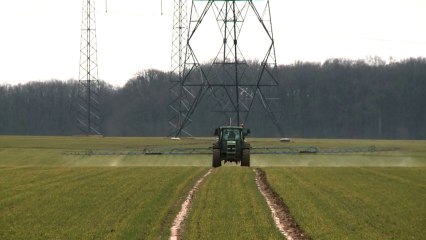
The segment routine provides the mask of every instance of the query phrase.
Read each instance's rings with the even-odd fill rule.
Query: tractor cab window
[[[224,130],[223,133],[223,138],[224,140],[228,140],[229,136],[229,131],[228,130]]]
[[[228,130],[224,130],[223,135],[225,140],[240,140],[240,131],[231,129],[226,129]]]
[[[235,136],[235,140],[240,140],[241,136],[240,137],[241,132],[238,130],[234,130]]]

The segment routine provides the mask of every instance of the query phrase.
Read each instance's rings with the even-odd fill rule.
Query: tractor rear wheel
[[[250,149],[243,149],[242,154],[241,166],[245,166],[250,167]]]
[[[220,153],[220,149],[213,149],[213,154],[212,167],[219,167],[221,166]]]

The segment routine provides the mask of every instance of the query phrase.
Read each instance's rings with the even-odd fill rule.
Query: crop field
[[[324,167],[426,167],[426,141],[394,140],[352,140],[344,139],[340,140],[328,139],[296,139],[286,145],[277,141],[271,141],[268,139],[255,139],[252,143],[253,146],[315,146],[324,149],[360,147],[374,146],[380,148],[394,149],[391,151],[382,151],[370,153],[355,153],[333,154],[308,154],[290,155],[252,155],[252,165],[260,167],[277,166]]]
[[[193,155],[189,156],[181,155],[133,155],[101,156],[97,155],[89,156],[74,156],[64,155],[64,151],[95,150],[123,150],[130,151],[153,147],[210,147],[214,138],[193,138],[177,141],[166,138],[148,138],[92,137],[42,137],[0,136],[0,166],[91,166],[95,167],[102,166],[198,166],[211,167],[211,155]],[[252,155],[252,166],[258,167],[279,166],[304,166],[337,167],[355,166],[370,167],[426,167],[426,141],[382,140],[342,140],[296,139],[289,143],[282,143],[275,139],[255,139],[249,139],[253,147],[316,146],[322,149],[341,147],[364,147],[373,146],[385,148],[392,148],[396,150],[371,153],[350,153],[337,155],[325,154],[294,155],[290,154],[284,155]]]
[[[178,209],[180,203],[187,193],[195,180],[206,169],[189,167],[163,168],[59,168],[28,167],[13,168],[0,168],[0,239],[134,239],[138,238],[151,239],[167,239],[170,225]]]
[[[158,156],[131,155],[125,156],[72,156],[66,155],[63,153],[67,151],[92,150],[116,150],[137,151],[147,147],[163,147],[167,146],[182,147],[190,146],[208,147],[212,139],[190,139],[182,141],[174,141],[167,138],[122,138],[116,137],[112,138],[90,137],[32,137],[10,136],[0,137],[0,166],[66,166],[70,167],[83,166],[99,167],[104,166],[206,166],[210,166],[210,156],[202,155],[189,158],[186,156],[168,156],[170,155]]]
[[[297,221],[308,234],[314,239],[423,239],[426,234],[426,168],[265,168],[268,179],[273,188],[281,195]]]
[[[254,180],[254,173],[250,168],[232,167],[224,167],[218,169],[208,178],[198,194],[191,213],[188,220],[184,234],[184,239],[284,239],[275,226],[271,217],[267,204],[258,190]]]
[[[194,184],[211,167],[211,155],[66,155],[66,151],[108,150],[125,151],[137,151],[151,147],[198,147],[209,148],[214,138],[197,138],[175,141],[165,138],[51,137],[0,136],[0,239],[168,239],[173,220],[186,196]],[[290,143],[282,143],[275,139],[265,139],[251,138],[252,147],[305,146],[315,146],[323,149],[373,146],[391,149],[393,151],[334,154],[317,154],[251,155],[251,166],[261,168],[266,172],[270,185],[282,197],[302,229],[314,239],[422,239],[426,234],[426,202],[426,141],[344,140],[295,139]],[[183,239],[284,239],[275,226],[265,200],[256,187],[253,169],[228,164],[214,170],[197,191],[183,230]]]

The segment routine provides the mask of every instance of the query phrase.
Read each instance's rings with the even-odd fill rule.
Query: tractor
[[[214,133],[218,140],[213,144],[213,152],[212,167],[220,167],[222,164],[222,160],[226,162],[234,162],[237,164],[241,162],[241,166],[250,166],[250,144],[245,141],[245,137],[250,133],[250,129],[247,129],[242,126],[221,126],[223,127],[216,128]]]

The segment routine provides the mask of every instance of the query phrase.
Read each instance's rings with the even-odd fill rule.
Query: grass
[[[112,166],[202,166],[206,167],[211,166],[211,155],[195,155],[187,156],[171,155],[105,156],[77,156],[63,155],[64,151],[95,149],[100,150],[139,150],[151,147],[202,147],[209,148],[215,138],[185,138],[179,141],[159,137],[153,138],[87,137],[70,137],[0,136],[0,166]],[[290,143],[282,143],[275,139],[265,139],[251,138],[249,140],[253,147],[278,146],[316,146],[321,148],[356,147],[374,146],[385,148],[399,148],[396,151],[332,155],[328,154],[304,155],[252,155],[252,166],[262,167],[275,166],[365,166],[377,167],[386,166],[411,167],[426,166],[426,141],[392,140],[351,140],[311,139],[295,139]]]
[[[379,148],[394,148],[398,150],[368,153],[325,154],[291,155],[252,155],[252,165],[260,167],[280,166],[327,167],[426,167],[426,141],[402,140],[364,140],[342,139],[295,139],[290,143],[281,143],[277,140],[273,141],[270,139],[255,139],[251,141],[253,146],[315,146],[323,149],[361,147],[375,146]]]
[[[96,137],[98,136],[91,137],[81,136],[83,137],[75,136],[57,136],[53,137],[47,136],[0,136],[0,148],[20,148],[43,149],[57,149],[61,150],[66,149],[76,149],[74,150],[84,149],[140,149],[144,147],[155,146],[192,146],[209,146],[211,139],[207,138],[196,138],[198,139],[189,138],[179,141],[161,137],[147,137],[143,138],[139,137]]]
[[[191,211],[186,224],[183,239],[284,239],[275,226],[267,205],[263,197],[257,189],[254,179],[254,173],[251,168],[231,167],[222,167],[214,171],[199,190],[197,194]]]
[[[0,170],[0,239],[150,239],[167,239],[169,232],[169,228],[187,193],[197,178],[206,170],[202,168],[137,168],[75,168],[23,167],[17,168],[3,166]]]
[[[194,139],[186,139],[181,141],[171,140],[168,138],[143,138],[97,137],[58,137],[16,136],[0,136],[0,166],[60,166],[79,167],[83,166],[87,167],[126,166],[211,166],[211,156],[206,155],[182,156],[160,155],[152,155],[148,156],[142,155],[101,156],[97,155],[90,156],[82,155],[64,155],[64,151],[75,151],[92,149],[105,150],[140,150],[151,147],[208,147],[213,140],[200,138]]]
[[[168,229],[185,196],[196,179],[211,165],[211,155],[175,155],[101,156],[65,155],[63,151],[100,150],[140,150],[147,147],[209,147],[215,138],[191,138],[174,141],[167,138],[53,137],[0,136],[0,239],[76,239],[99,238],[103,239],[128,238],[159,239],[168,237]],[[279,146],[316,146],[320,148],[356,147],[372,146],[387,148],[399,148],[395,151],[367,153],[330,155],[326,154],[290,155],[251,155],[252,166],[265,167],[269,181],[284,199],[304,229],[316,239],[421,239],[426,233],[423,229],[426,224],[426,189],[426,141],[388,140],[339,140],[295,139],[290,143],[282,143],[275,139],[265,139],[251,138],[252,147]],[[276,230],[265,201],[256,188],[253,173],[250,168],[230,167],[234,164],[228,164],[211,174],[200,189],[186,226],[184,239],[280,239],[281,235]],[[315,166],[315,168],[304,168],[299,166]]]
[[[26,136],[0,136],[0,239],[168,239],[169,229],[175,216],[188,192],[197,179],[207,170],[202,167],[179,167],[183,166],[202,166],[204,161],[197,156],[190,158],[183,156],[74,156],[64,155],[63,151],[93,149],[138,150],[151,146],[171,146],[177,144],[183,146],[207,145],[203,139],[176,141],[163,138],[111,138],[89,137],[48,137]],[[207,161],[204,165],[210,166],[210,156],[204,156]]]
[[[298,222],[307,233],[315,239],[423,239],[426,234],[425,228],[426,224],[426,168],[264,168],[271,186],[282,196]]]

